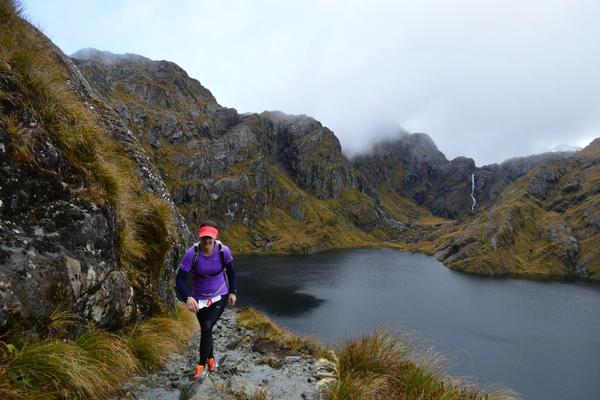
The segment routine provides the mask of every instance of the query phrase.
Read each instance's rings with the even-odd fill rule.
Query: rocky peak
[[[352,161],[354,167],[358,169],[364,186],[370,186],[370,192],[376,191],[385,184],[402,196],[410,198],[418,205],[423,205],[436,215],[452,218],[467,215],[470,211],[471,204],[470,193],[470,174],[474,171],[475,167],[473,160],[465,158],[459,158],[449,162],[430,137],[423,133],[408,134],[403,132],[396,137],[377,143],[369,152],[356,157]]]
[[[302,215],[300,203],[287,204],[290,189],[279,186],[273,174],[274,169],[282,171],[300,188],[321,199],[338,198],[345,188],[352,188],[356,186],[352,168],[342,153],[339,141],[331,131],[314,119],[304,115],[297,116],[276,112],[240,115],[233,109],[220,106],[208,91],[173,63],[121,56],[109,57],[107,63],[102,57],[94,56],[75,61],[90,83],[128,124],[132,131],[153,154],[153,158],[171,188],[176,203],[184,213],[190,228],[208,216],[225,226],[236,224],[251,227],[262,218],[268,217],[273,208],[282,208],[296,215]]]
[[[184,136],[191,137],[195,131],[209,137],[217,136],[238,122],[238,116],[235,110],[222,107],[218,104],[211,92],[198,81],[189,77],[185,71],[176,64],[168,61],[155,61],[133,54],[120,55],[89,49],[73,54],[76,63],[92,85],[104,98],[109,104],[113,104],[120,114],[140,129],[142,135],[150,136],[155,146],[160,146],[160,141],[156,136],[157,131],[147,131],[147,125],[158,126],[170,136],[170,142],[179,140]],[[132,119],[132,112],[136,118]]]
[[[555,152],[528,156],[511,158],[499,164],[490,164],[477,169],[475,172],[475,193],[478,200],[481,204],[490,204],[494,202],[506,187],[531,171],[536,166],[542,163],[547,162],[558,161],[572,156],[572,152]]]
[[[276,153],[271,155],[289,174],[301,187],[307,189],[320,198],[337,198],[345,187],[355,188],[356,184],[351,172],[351,165],[341,151],[341,145],[333,132],[314,119],[305,115],[288,115],[281,112],[262,112],[259,117],[267,120],[267,124],[272,126],[272,134],[277,144]]]

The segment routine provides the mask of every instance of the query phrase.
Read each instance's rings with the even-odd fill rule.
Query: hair
[[[199,228],[201,228],[205,226],[209,226],[213,227],[217,229],[219,229],[217,225],[214,221],[210,220],[205,220],[200,223]]]

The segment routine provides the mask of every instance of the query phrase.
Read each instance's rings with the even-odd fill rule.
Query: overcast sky
[[[402,129],[429,134],[449,159],[462,155],[474,158],[478,166],[507,159],[572,146],[584,146],[600,134],[600,0],[459,0],[361,1],[341,0],[263,1],[87,0],[24,0],[25,14],[68,55],[86,46],[118,53],[137,53],[153,59],[174,61],[211,91],[221,105],[236,108],[240,113],[273,110],[313,116],[335,132],[349,156],[365,148],[371,140]]]

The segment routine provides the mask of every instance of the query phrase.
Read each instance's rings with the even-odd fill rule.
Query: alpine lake
[[[360,249],[326,252],[303,256],[239,256],[235,261],[238,277],[238,304],[256,308],[293,333],[312,336],[323,343],[335,345],[350,337],[354,337],[384,326],[412,333],[450,360],[448,370],[451,375],[466,376],[484,388],[497,385],[514,390],[527,399],[600,399],[600,285],[580,282],[549,282],[476,276],[449,270],[433,257],[387,249]]]

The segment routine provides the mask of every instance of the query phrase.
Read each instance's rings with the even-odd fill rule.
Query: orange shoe
[[[216,362],[214,358],[215,357],[212,357],[208,359],[207,362],[209,372],[213,373],[216,372]]]
[[[198,364],[197,364],[194,371],[193,379],[196,380],[200,379],[202,376],[204,372],[204,365]]]

